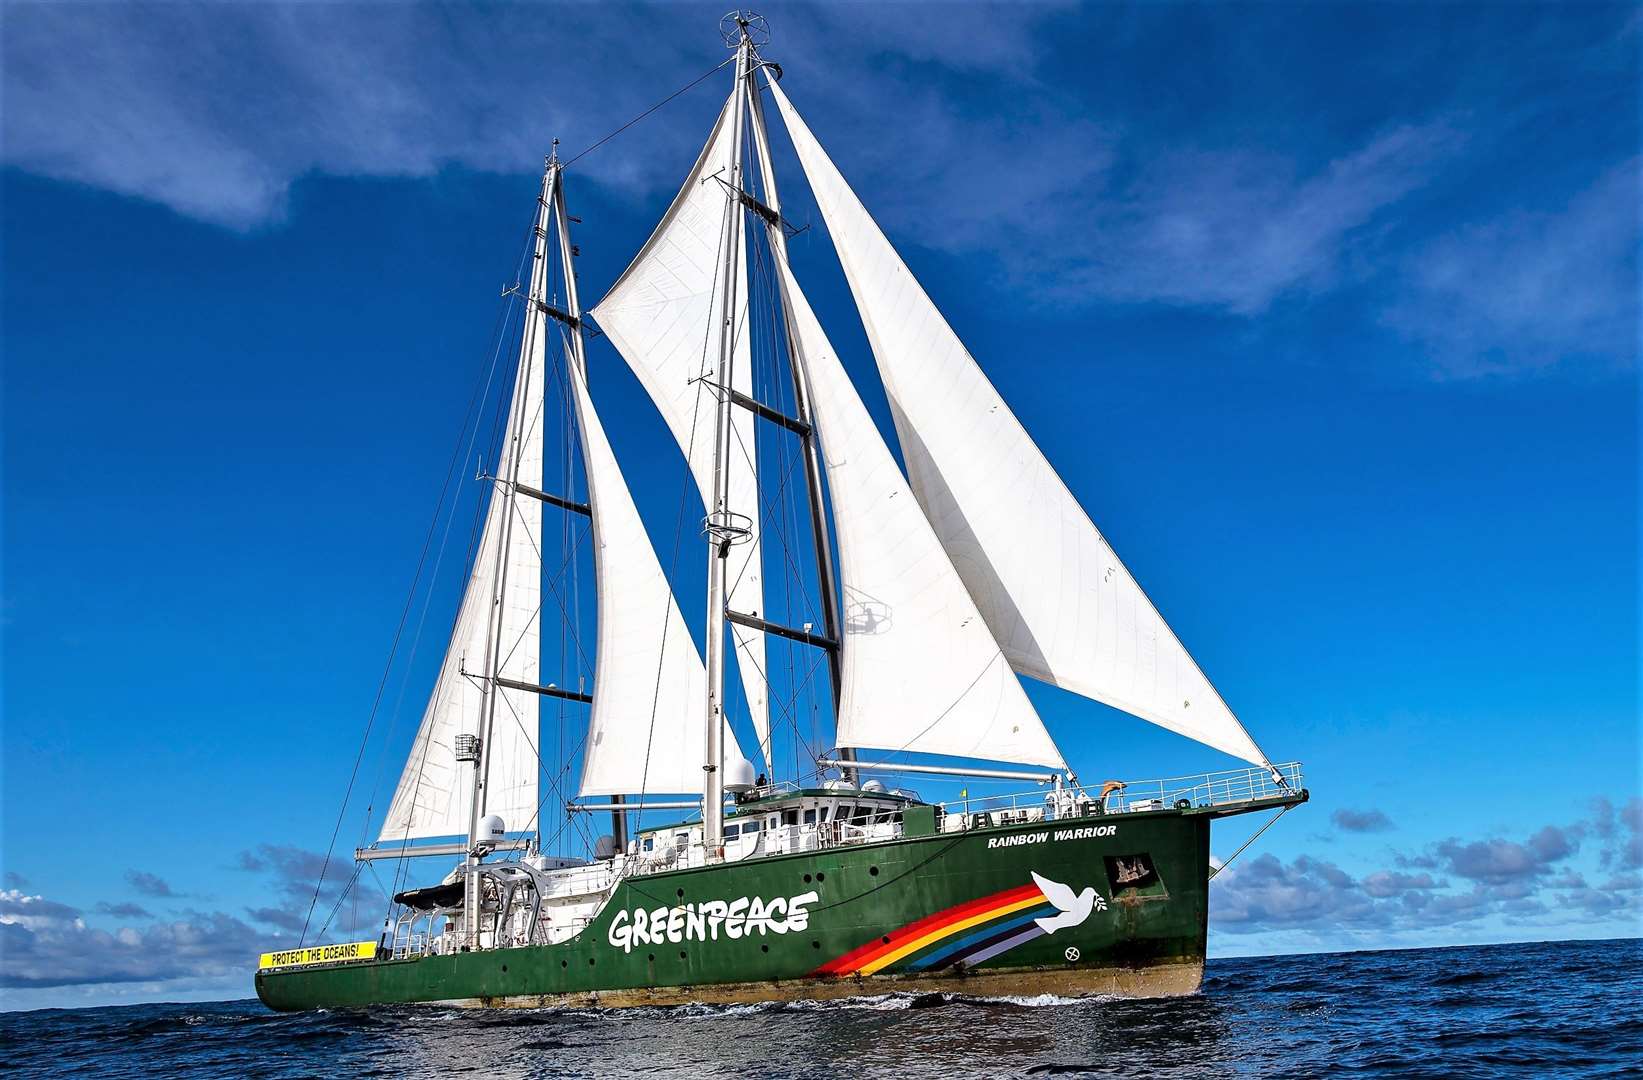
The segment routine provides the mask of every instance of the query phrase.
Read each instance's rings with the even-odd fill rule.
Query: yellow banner
[[[260,955],[259,970],[278,967],[289,967],[375,958],[378,946],[376,941],[326,945],[266,953]]]

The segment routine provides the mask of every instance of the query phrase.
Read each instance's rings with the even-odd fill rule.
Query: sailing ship
[[[434,858],[456,863],[438,884],[398,891],[379,939],[265,953],[255,977],[257,995],[276,1010],[407,1002],[519,1005],[732,1002],[940,990],[987,994],[1186,994],[1199,988],[1205,954],[1213,819],[1304,803],[1299,764],[1271,762],[1204,675],[898,255],[782,88],[761,17],[734,11],[722,24],[734,67],[733,87],[683,185],[634,261],[585,317],[578,294],[563,162],[548,158],[538,197],[531,264],[500,457],[448,648],[376,842],[355,852],[359,864]],[[703,649],[698,649],[588,390],[587,315],[631,368],[677,442],[705,510],[707,605]],[[1250,767],[1172,781],[1081,783],[1024,691],[1021,676],[1061,687],[1243,760]],[[792,269],[766,120],[767,100],[780,117],[831,238],[887,395],[906,470],[898,466]],[[583,520],[592,536],[597,625],[591,693],[543,681],[541,538],[548,513]],[[793,487],[803,492],[820,620],[796,626],[769,618],[763,578],[772,515],[754,447],[776,437],[795,444]],[[817,655],[830,673],[831,746],[785,780],[775,776],[767,651],[773,640]],[[581,858],[547,853],[539,703],[553,699],[587,711],[578,790],[564,812],[612,824]],[[562,387],[585,484],[585,501],[549,490],[544,471],[548,384]],[[880,778],[1025,785],[1026,793],[936,802]],[[772,354],[788,380],[785,411],[755,393],[754,352]],[[764,275],[769,312],[751,299],[753,275]]]

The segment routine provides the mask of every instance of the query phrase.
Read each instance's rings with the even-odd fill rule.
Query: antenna
[[[738,48],[744,36],[756,48],[769,43],[770,35],[767,22],[763,16],[751,11],[733,10],[720,19],[719,30],[727,48]]]

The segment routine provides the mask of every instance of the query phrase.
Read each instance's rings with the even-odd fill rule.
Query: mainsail
[[[1271,764],[1193,660],[916,281],[777,84],[769,83],[835,246],[864,325],[887,392],[913,491],[1011,665],[1020,673],[1072,690],[1248,761]]]
[[[787,265],[781,260],[781,283],[793,333],[802,352],[833,505],[843,595],[842,684],[835,739],[839,746],[950,755],[1066,768],[1065,764],[930,526]]]
[[[647,243],[591,313],[644,386],[685,455],[705,506],[713,510],[716,390],[711,384],[718,357],[714,328],[722,300],[719,294],[727,228],[736,231],[731,250],[742,251],[743,212],[729,196],[725,174],[736,136],[731,96],[686,181]],[[734,547],[728,573],[729,607],[745,614],[763,616],[761,526],[753,417],[738,410],[731,420],[729,471],[730,508],[752,532],[748,541]],[[742,683],[763,759],[770,760],[765,647],[762,633],[732,625]],[[731,278],[736,281],[730,389],[752,397],[752,374],[749,353],[745,265],[738,263]]]

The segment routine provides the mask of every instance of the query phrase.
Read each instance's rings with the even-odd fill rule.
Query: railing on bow
[[[1165,779],[1125,782],[1123,787],[1106,795],[1105,805],[1108,812],[1124,812],[1168,808],[1211,807],[1237,804],[1296,795],[1303,789],[1301,763],[1291,762],[1273,767],[1282,778],[1282,784],[1273,772],[1263,768],[1232,770]]]

